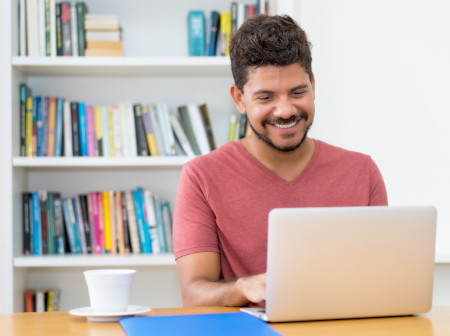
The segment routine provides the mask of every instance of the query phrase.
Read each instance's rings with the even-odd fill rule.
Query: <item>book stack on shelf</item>
[[[86,14],[84,23],[86,35],[86,45],[85,56],[123,56],[123,46],[121,36],[121,29],[118,16],[116,15],[94,14]]]
[[[173,252],[172,241],[172,217],[169,203],[148,189],[139,187],[133,190],[120,191],[116,190],[94,191],[66,198],[62,198],[60,193],[43,190],[23,193],[23,254],[28,255],[61,255],[66,253],[75,254],[99,254],[164,253]]]
[[[215,142],[207,105],[189,104],[178,108],[170,112],[166,103],[159,103],[145,105],[138,103],[122,103],[112,106],[101,106],[89,105],[84,102],[70,101],[61,97],[51,96],[32,96],[30,90],[25,84],[21,84],[20,89],[20,155],[29,157],[42,156],[84,156],[122,157],[137,156],[192,156],[205,154],[216,148]]]
[[[255,15],[267,13],[274,14],[275,10],[275,1],[261,0],[253,4],[246,4],[236,1],[232,1],[228,10],[220,12],[216,10],[212,10],[207,18],[203,10],[191,10],[188,14],[188,28],[189,56],[229,56],[229,45],[231,37],[246,19]]]
[[[56,2],[56,0],[19,0],[19,45],[18,56],[25,56],[39,57],[50,56],[84,56],[85,45],[84,32],[84,16],[87,11],[86,2],[80,1],[75,3],[67,1]]]
[[[25,308],[25,312],[42,312],[59,311],[60,295],[60,289],[51,289],[41,290],[27,289],[24,293],[24,298],[25,302],[24,306]]]

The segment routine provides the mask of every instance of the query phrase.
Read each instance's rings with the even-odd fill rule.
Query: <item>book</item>
[[[63,199],[62,201],[64,221],[67,236],[68,240],[69,251],[73,254],[79,253],[79,247],[77,244],[76,237],[76,233],[74,230],[74,221],[73,216],[71,213],[71,207],[72,207],[70,198],[66,199]],[[69,206],[70,203],[70,208]]]
[[[211,150],[206,132],[205,124],[204,124],[200,109],[198,105],[192,104],[187,104],[187,108],[193,131],[198,144],[198,146],[202,155],[209,153]]]
[[[72,46],[71,17],[71,2],[60,2],[61,20],[61,29],[62,51],[62,56],[72,56]]]
[[[122,207],[122,202],[121,197],[122,195],[120,191],[116,191],[114,194],[116,219],[117,237],[117,250],[119,254],[125,254],[125,238],[123,222]]]
[[[175,140],[170,120],[170,117],[167,104],[163,103],[156,103],[156,113],[159,127],[160,127],[164,148],[164,152],[166,156],[172,156],[176,155],[175,146]]]
[[[149,108],[149,113],[150,125],[154,135],[156,147],[157,149],[158,155],[163,156],[165,156],[165,152],[164,145],[162,137],[162,135],[157,116],[156,106],[154,105],[150,105]]]
[[[141,250],[142,253],[152,253],[152,249],[147,219],[145,218],[143,204],[142,193],[141,188],[137,188],[133,193],[137,225],[139,235]]]
[[[55,156],[55,142],[56,120],[56,97],[54,96],[50,96],[52,97],[48,97],[48,116],[47,143],[47,156]]]
[[[202,118],[210,148],[210,150],[212,150],[216,149],[216,145],[213,130],[212,125],[209,114],[208,108],[206,103],[204,103],[199,106]]]
[[[43,124],[42,131],[43,129],[42,136],[43,134],[41,147],[42,149],[42,156],[48,156],[48,140],[49,120],[49,98],[50,97],[46,96],[42,98],[42,106],[43,120]]]
[[[102,150],[103,156],[108,157],[110,156],[110,145],[109,141],[110,139],[109,132],[108,107],[106,106],[102,106],[101,109],[102,123],[101,121],[102,129]]]
[[[79,123],[78,110],[79,106],[78,102],[74,101],[70,103],[71,110],[72,130],[72,152],[73,156],[79,156],[81,155],[80,142]]]
[[[237,123],[237,118],[235,114],[232,114],[231,117],[229,129],[228,141],[230,142],[235,140],[235,136]]]
[[[220,25],[220,13],[216,11],[211,11],[210,16],[210,31],[209,35],[208,52],[208,56],[215,56],[217,52],[217,45],[219,33]]]
[[[36,302],[35,311],[38,312],[45,312],[46,310],[45,299],[45,295],[44,290],[37,290],[35,296],[36,294]]]
[[[72,120],[70,103],[68,100],[64,100],[63,105],[63,121],[64,127],[63,134],[64,152],[64,156],[69,157],[73,156],[72,133]]]
[[[32,251],[31,240],[31,215],[32,217],[31,208],[31,193],[27,192],[22,192],[22,216],[23,244],[23,248],[22,250],[24,255],[30,255]]]
[[[133,253],[140,253],[141,251],[139,235],[138,231],[137,222],[135,211],[134,198],[131,190],[127,190],[125,193],[126,210],[128,221],[128,225],[131,248]]]
[[[113,110],[112,106],[108,106],[106,107],[107,115],[107,127],[108,131],[107,133],[109,146],[107,147],[109,152],[109,156],[115,156],[115,146],[114,142],[115,140],[114,136],[113,115]]]
[[[245,114],[240,114],[239,122],[239,126],[237,134],[237,138],[239,139],[243,139],[246,135],[247,129],[247,115]]]
[[[87,105],[85,108],[86,114],[86,123],[87,145],[87,155],[91,157],[96,156],[95,151],[96,144],[95,133],[95,115],[94,110],[92,106]]]
[[[43,123],[44,125],[43,115],[42,97],[38,96],[33,98],[34,105],[33,103],[33,105],[36,111],[36,156],[43,156],[43,151],[42,147],[43,139]]]
[[[103,118],[102,113],[103,115],[102,109],[99,105],[94,107],[95,121],[95,135],[96,147],[95,145],[96,151],[96,156],[103,156]]]
[[[111,251],[111,229],[110,216],[111,218],[109,203],[109,193],[108,191],[104,191],[102,192],[103,198],[103,212],[104,234],[104,249],[106,253],[110,253]]]
[[[40,221],[41,221],[40,207],[39,196],[38,192],[34,191],[31,195],[32,201],[32,218],[31,216],[32,222],[32,255],[42,255],[41,236],[41,225]]]
[[[87,195],[85,194],[80,194],[77,199],[79,200],[79,204],[81,216],[83,227],[84,225],[84,230],[86,249],[86,253],[91,254],[93,249],[92,240],[91,224],[89,220],[88,212]],[[78,203],[77,206],[78,208]]]
[[[53,57],[57,56],[57,48],[56,43],[57,45],[56,36],[57,32],[56,23],[56,0],[48,0],[49,2],[49,30],[50,37],[49,35],[50,43],[50,54],[49,56]]]
[[[147,144],[149,151],[150,155],[155,156],[159,155],[156,145],[156,142],[150,119],[149,107],[143,107],[142,110],[142,115],[146,136]]]
[[[123,190],[120,197],[121,201],[123,229],[124,240],[125,254],[129,254],[131,251],[131,245],[129,231],[129,223],[127,209],[125,192]]]
[[[48,227],[47,204],[47,191],[43,190],[38,190],[39,203],[40,225],[40,237],[41,243],[40,241],[41,249],[41,254],[45,254],[43,255],[49,254],[48,233]]]
[[[40,55],[39,48],[39,4],[39,0],[26,0],[26,23],[27,31],[26,35],[27,41],[27,55],[32,57],[36,57]]]
[[[105,226],[104,215],[103,196],[103,192],[99,192],[97,193],[98,215],[98,240],[100,244],[100,248],[102,254],[106,252],[105,243]]]
[[[32,290],[28,289],[24,291],[25,303],[25,312],[35,312],[34,300],[35,292]]]
[[[205,56],[205,42],[206,38],[205,35],[206,31],[205,28],[205,19],[204,12],[200,10],[190,10],[188,14],[188,32],[189,52],[189,56]]]
[[[46,16],[45,11],[46,13],[45,4],[45,0],[38,0],[38,29],[39,27],[38,36],[38,44],[39,52],[38,56],[41,57],[45,57],[46,55]]]
[[[110,243],[110,247],[111,245],[110,252],[112,254],[116,254],[117,252],[117,230],[116,209],[116,204],[115,200],[114,193],[113,191],[108,191],[109,203],[108,201],[109,207],[109,225],[110,237],[109,235]]]
[[[86,110],[86,106],[84,102],[79,102],[78,105],[78,119],[79,133],[80,151],[80,155],[83,156],[88,156],[88,148],[87,131]]]
[[[27,22],[26,13],[26,0],[19,0],[18,10],[19,12],[18,16],[19,22],[19,40],[18,47],[19,45],[18,55],[21,56],[27,56],[27,29],[26,20]],[[22,156],[25,154],[21,154]]]
[[[185,105],[181,106],[179,106],[178,109],[181,121],[183,126],[190,141],[193,150],[195,155],[201,155],[201,152],[199,147],[197,141],[191,122],[190,115],[189,117],[188,107]]]
[[[171,123],[174,133],[180,144],[186,156],[195,156],[195,154],[184,130],[182,127],[180,122],[177,116],[171,113],[170,117]]]
[[[33,122],[33,98],[29,96],[29,97],[26,98],[26,103],[25,124],[25,154],[28,158],[29,157],[33,156]]]
[[[119,18],[118,15],[112,14],[94,14],[86,13],[84,22],[86,31],[93,30],[119,30],[120,28]]]
[[[64,235],[64,228],[63,211],[62,200],[59,192],[53,193],[54,223],[54,236],[55,254],[64,254],[66,250]]]
[[[121,31],[119,30],[88,30],[90,31],[86,31],[86,40],[89,41],[120,41],[121,39]]]
[[[26,121],[26,108],[27,92],[28,90],[26,84],[20,84],[19,92],[20,100],[20,129],[19,133],[20,145],[20,154],[21,156],[25,156],[25,139],[26,133],[25,135],[26,125],[25,127]]]
[[[76,15],[78,43],[78,52],[79,56],[85,56],[85,49],[86,45],[85,38],[85,29],[84,25],[85,15],[87,11],[87,7],[84,1],[83,2],[79,1],[75,3],[76,11]]]
[[[55,145],[54,156],[58,157],[62,156],[63,150],[63,106],[64,102],[63,98],[57,96],[56,101],[56,110],[55,131]]]
[[[79,56],[78,43],[78,29],[77,24],[78,26],[77,13],[76,4],[72,2],[70,5],[70,12],[71,36],[72,56],[77,57]]]
[[[135,124],[136,136],[136,140],[137,152],[138,156],[146,156],[149,154],[148,149],[144,126],[142,116],[142,105],[140,104],[134,104],[133,107]]]
[[[122,135],[121,118],[121,113],[120,109],[118,105],[114,105],[111,109],[112,109],[112,120],[113,138],[114,152],[115,156],[124,156],[122,155],[123,151],[122,148],[123,146],[121,133]]]
[[[173,252],[172,231],[172,217],[169,203],[167,202],[163,202],[161,206],[162,210],[162,215],[163,219],[164,227],[166,242],[167,252]]]
[[[123,45],[122,41],[103,41],[95,40],[97,41],[90,40],[86,40],[85,56],[123,56]]]
[[[61,56],[63,55],[62,36],[62,29],[61,8],[61,3],[55,3],[55,16],[56,36],[56,54],[57,56]]]
[[[86,236],[84,219],[82,215],[80,200],[78,196],[74,196],[76,197],[71,198],[73,213],[75,219],[77,235],[79,239],[79,243],[81,248],[81,252],[84,254],[88,254],[87,246],[88,242],[86,240]]]
[[[158,238],[160,245],[160,252],[165,253],[167,252],[166,239],[165,229],[162,214],[161,201],[159,195],[154,194],[153,197],[154,212],[155,216],[157,230],[158,234]]]
[[[137,156],[137,149],[136,134],[134,114],[133,107],[131,103],[127,102],[122,105],[123,107],[123,113],[125,114],[125,118],[127,139],[126,141],[128,145],[129,151],[129,156],[133,157]]]
[[[148,189],[142,189],[143,196],[144,208],[146,215],[148,223],[151,240],[152,248],[153,253],[165,252],[165,243],[161,236],[157,226],[156,216],[154,206],[154,202],[153,193]]]
[[[54,196],[53,192],[48,191],[50,192],[47,192],[47,202],[45,212],[46,212],[47,222],[47,254],[51,255],[56,254],[56,247],[54,237],[55,239],[55,233],[54,220],[55,216],[54,209]]]
[[[89,192],[87,195],[88,217],[91,228],[91,239],[92,253],[99,254],[101,253],[101,249],[99,229],[99,225],[98,220],[99,222],[98,209],[98,198],[96,192]]]

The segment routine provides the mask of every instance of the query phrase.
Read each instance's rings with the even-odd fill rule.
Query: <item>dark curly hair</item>
[[[306,34],[290,16],[286,15],[281,16],[277,15],[272,16],[261,14],[250,18],[245,21],[231,39],[229,47],[232,73],[236,85],[243,93],[243,87],[248,79],[248,69],[266,65],[282,66],[299,63],[312,80],[312,67],[311,45],[307,38]]]

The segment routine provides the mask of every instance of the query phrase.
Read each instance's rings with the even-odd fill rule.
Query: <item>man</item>
[[[247,114],[252,133],[242,140],[229,143],[210,153],[192,160],[183,167],[175,206],[173,240],[184,306],[240,306],[252,304],[264,304],[266,280],[267,228],[268,214],[271,209],[278,207],[359,206],[376,205],[387,205],[386,189],[378,168],[369,156],[335,147],[307,136],[315,115],[315,81],[311,66],[312,61],[309,43],[304,32],[290,17],[259,15],[246,21],[232,38],[230,45],[231,65],[235,84],[231,86],[230,93],[240,113]]]

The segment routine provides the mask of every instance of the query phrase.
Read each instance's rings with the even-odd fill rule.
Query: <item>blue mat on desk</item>
[[[186,315],[164,316],[143,316],[123,318],[119,321],[128,336],[159,335],[181,336],[226,335],[231,335],[236,336],[243,335],[247,336],[252,335],[264,336],[281,335],[275,331],[265,322],[255,317],[243,312],[232,312],[228,313],[219,313]]]

